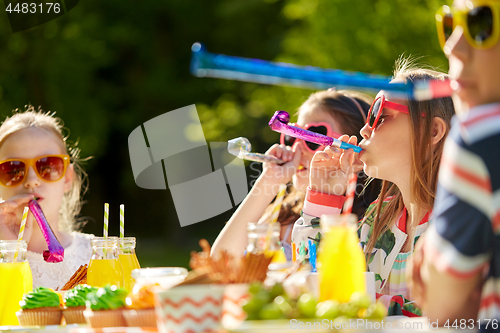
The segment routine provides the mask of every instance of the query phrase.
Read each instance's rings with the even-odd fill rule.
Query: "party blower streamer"
[[[38,224],[47,243],[48,249],[43,252],[43,257],[46,262],[56,263],[63,261],[64,257],[64,249],[58,240],[45,217],[41,208],[37,201],[33,199],[29,201],[28,206]]]
[[[290,118],[288,113],[285,111],[276,111],[275,113],[269,122],[269,126],[270,126],[272,130],[300,139],[310,142],[325,146],[334,146],[341,149],[352,149],[358,153],[362,151],[360,147],[344,142],[336,138],[331,137],[318,133],[307,130],[302,129],[288,124]]]
[[[456,81],[422,80],[416,82],[400,83],[390,83],[391,77],[355,72],[351,72],[334,69],[326,69],[310,66],[298,66],[293,64],[254,59],[211,53],[200,43],[194,43],[192,47],[192,54],[190,70],[193,75],[199,77],[211,77],[274,85],[289,85],[318,90],[333,87],[355,88],[375,91],[384,90],[404,94],[404,98],[413,98],[417,100],[425,100],[442,97],[450,96],[457,87]]]
[[[238,158],[257,162],[266,163],[271,163],[282,164],[286,162],[274,156],[257,153],[251,153],[251,144],[247,138],[239,137],[228,141],[228,152],[233,155],[238,157]]]

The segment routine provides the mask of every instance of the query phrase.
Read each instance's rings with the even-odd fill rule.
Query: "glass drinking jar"
[[[10,241],[6,240],[0,240],[0,326],[7,325],[20,325],[15,313],[20,309],[19,302],[25,293],[32,291],[33,284],[32,277],[32,273],[28,262],[26,258],[27,244],[24,240],[19,241],[15,240]]]
[[[155,267],[151,268],[134,269],[132,272],[132,276],[135,281],[134,292],[145,286],[148,286],[156,284],[165,289],[168,289],[184,281],[188,274],[188,269],[181,267]]]
[[[102,287],[108,285],[115,285],[123,288],[123,271],[119,260],[117,244],[118,246],[118,237],[91,237],[92,254],[87,273],[87,284],[98,287]]]
[[[247,230],[248,240],[248,244],[246,249],[247,253],[257,254],[264,253],[267,255],[273,256],[277,251],[281,251],[280,238],[280,223],[262,224],[252,223],[248,223]]]
[[[366,293],[366,284],[364,272],[366,271],[366,261],[362,250],[359,244],[359,240],[357,232],[357,216],[354,214],[341,214],[343,215],[322,216],[320,222],[324,235],[320,245],[318,260],[319,264],[318,269],[320,277],[320,301],[331,300],[335,300],[342,303],[349,301],[351,295],[355,292]]]
[[[118,253],[119,261],[121,265],[123,272],[123,280],[124,284],[123,287],[128,290],[131,291],[134,285],[134,280],[131,274],[132,270],[141,268],[135,253],[136,239],[135,237],[122,237],[117,239],[118,245]]]

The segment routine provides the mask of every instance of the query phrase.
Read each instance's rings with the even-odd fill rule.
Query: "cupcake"
[[[140,288],[136,288],[126,297],[126,304],[127,310],[122,311],[128,326],[135,327],[157,327],[154,305],[154,299],[152,289],[160,285],[156,283],[143,286]]]
[[[19,321],[20,325],[25,326],[38,325],[42,326],[51,325],[58,325],[61,323],[62,313],[61,301],[59,295],[51,289],[43,287],[39,287],[29,293],[25,294],[20,302],[21,310],[16,313]]]
[[[109,327],[122,327],[127,325],[122,314],[122,311],[125,307],[125,299],[128,293],[126,289],[120,288],[114,285],[109,287],[109,285],[103,288],[100,288],[96,291],[87,294],[86,307],[84,314],[86,321],[92,328]]]
[[[90,292],[94,292],[98,290],[98,288],[89,286],[84,284],[82,285],[78,285],[74,288],[66,291],[64,298],[65,307],[63,310],[63,314],[67,324],[85,324],[86,322],[85,318],[83,313],[86,307],[86,297]]]

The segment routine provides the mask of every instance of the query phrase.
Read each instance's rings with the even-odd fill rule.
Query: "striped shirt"
[[[468,278],[482,271],[487,279],[482,290],[479,319],[500,319],[500,104],[490,104],[471,109],[464,119],[455,118],[445,145],[439,174],[438,187],[434,208],[434,213],[426,242],[425,249],[432,263],[439,271],[446,272],[458,278]]]

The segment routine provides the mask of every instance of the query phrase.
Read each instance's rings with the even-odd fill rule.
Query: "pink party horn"
[[[63,261],[64,257],[64,249],[58,240],[50,226],[40,206],[36,200],[33,199],[29,201],[28,205],[38,224],[47,243],[49,250],[45,250],[43,253],[43,257],[46,262],[55,263]]]
[[[357,153],[361,152],[362,148],[325,135],[307,130],[301,129],[301,128],[289,125],[288,124],[290,118],[289,115],[286,111],[276,111],[275,113],[269,122],[269,126],[270,126],[272,130],[300,139],[310,142],[325,146],[334,146],[341,149],[352,149]]]

